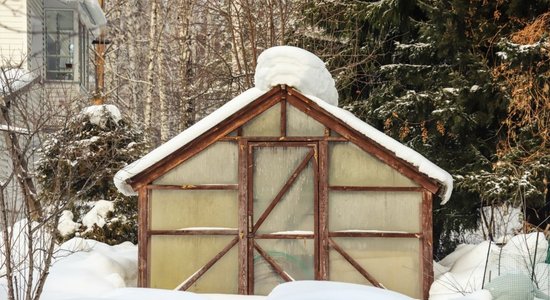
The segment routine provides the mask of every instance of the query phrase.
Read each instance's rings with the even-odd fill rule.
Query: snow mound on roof
[[[278,46],[266,50],[261,53],[258,59],[255,75],[255,85],[259,90],[268,91],[273,87],[281,84],[285,84],[294,88],[305,94],[314,96],[332,105],[338,105],[338,95],[333,78],[327,69],[323,61],[315,55],[303,49],[290,46]]]
[[[10,94],[26,86],[37,78],[37,75],[24,69],[18,68],[13,68],[11,69],[4,69],[0,70],[0,96],[5,96]]]

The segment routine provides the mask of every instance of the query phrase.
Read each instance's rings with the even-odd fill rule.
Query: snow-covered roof
[[[334,105],[338,101],[333,79],[317,73],[328,73],[323,63],[324,72],[319,70],[321,60],[313,54],[298,48],[286,46],[281,46],[265,50],[258,59],[258,65],[255,78],[256,87],[249,89],[197,123],[143,157],[119,171],[115,176],[114,181],[119,191],[126,195],[135,195],[136,193],[127,182],[127,180],[149,168],[170,154],[181,148],[200,136],[249,104],[278,84],[286,84],[293,87],[302,93],[335,118],[341,121],[405,161],[418,168],[419,172],[441,183],[443,187],[441,194],[442,198],[442,205],[446,203],[450,197],[453,187],[453,180],[451,175],[412,149],[402,144],[361,120],[349,112]],[[288,68],[283,68],[280,64],[287,64]],[[328,97],[328,101],[321,97]],[[319,88],[314,88],[316,83]]]
[[[25,87],[36,79],[37,79],[37,75],[25,69],[19,68],[13,68],[9,69],[0,69],[0,96],[6,96],[21,89]]]
[[[85,24],[87,28],[93,29],[97,29],[106,25],[107,23],[105,14],[102,9],[97,0],[61,0],[64,2],[69,4],[73,4],[77,5],[78,10],[81,21]],[[97,30],[94,34],[98,34]]]

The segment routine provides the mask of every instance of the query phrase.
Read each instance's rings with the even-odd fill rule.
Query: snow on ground
[[[167,300],[341,300],[367,299],[388,300],[412,299],[397,293],[361,285],[323,281],[300,281],[283,284],[277,287],[267,296],[252,296],[209,294],[200,294],[163,290],[135,288],[137,276],[137,246],[127,242],[115,246],[111,246],[92,240],[73,238],[57,248],[55,260],[46,284],[42,300],[154,300],[158,299]],[[543,234],[532,233],[527,235],[516,235],[505,245],[501,247],[486,241],[477,245],[460,245],[457,250],[435,265],[442,271],[436,273],[436,279],[430,291],[430,300],[524,300],[545,299],[544,294],[550,293],[549,265],[545,263],[548,244]],[[0,278],[0,299],[5,299],[5,279]],[[484,268],[486,259],[489,267]],[[533,275],[535,284],[530,280]]]

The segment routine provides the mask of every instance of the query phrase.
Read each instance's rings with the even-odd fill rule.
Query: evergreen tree
[[[111,244],[127,241],[137,242],[137,202],[133,197],[125,197],[118,192],[113,182],[113,178],[116,172],[131,162],[135,161],[144,154],[146,144],[142,132],[126,120],[122,119],[117,108],[111,105],[95,105],[86,108],[78,115],[68,122],[66,126],[51,135],[42,148],[42,158],[38,165],[39,181],[42,187],[41,199],[46,202],[55,196],[63,198],[63,206],[56,209],[68,209],[72,211],[79,222],[98,200],[105,200],[113,202],[114,209],[106,217],[106,224],[102,226],[94,225],[90,228],[81,227],[76,234]]]
[[[546,164],[543,157],[527,166],[512,156],[526,157],[533,145],[540,145],[541,134],[535,134],[525,126],[517,126],[516,119],[526,116],[524,112],[514,112],[510,105],[514,102],[514,84],[506,83],[505,77],[512,76],[506,71],[497,69],[516,70],[530,66],[534,77],[538,78],[539,91],[544,91],[544,77],[549,63],[539,56],[537,60],[524,53],[521,63],[509,61],[503,64],[501,56],[512,47],[526,48],[506,41],[510,36],[549,10],[549,1],[461,1],[412,0],[351,1],[322,1],[306,8],[304,21],[315,27],[320,27],[324,35],[322,44],[309,41],[304,46],[314,52],[320,52],[334,59],[328,59],[330,69],[335,71],[340,93],[340,103],[368,122],[422,154],[455,176],[456,187],[451,200],[443,208],[436,202],[434,224],[437,254],[442,255],[453,249],[457,241],[455,232],[475,228],[479,219],[480,206],[503,202],[514,198],[514,188],[528,182],[534,184],[530,194],[541,200],[540,175]],[[503,141],[509,141],[511,135],[519,138],[512,141],[508,151],[503,151]],[[507,166],[518,174],[514,177],[496,166]],[[529,107],[530,100],[524,99],[524,107]],[[537,146],[537,153],[548,153]],[[328,42],[339,47],[324,47]],[[517,166],[526,170],[517,173]],[[540,123],[538,129],[549,127]],[[534,70],[537,61],[541,67]],[[538,136],[538,140],[526,136]]]

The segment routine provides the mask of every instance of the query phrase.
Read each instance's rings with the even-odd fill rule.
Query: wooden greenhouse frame
[[[432,201],[441,184],[341,120],[333,116],[314,101],[292,88],[280,85],[247,104],[206,132],[126,181],[139,194],[139,286],[214,292],[234,292],[242,294],[267,293],[271,285],[262,283],[255,271],[260,272],[259,261],[266,267],[268,281],[290,281],[297,279],[334,280],[356,282],[396,290],[414,297],[427,299],[430,286],[433,280],[432,257]],[[218,167],[221,173],[235,167],[236,182],[210,182],[203,184],[183,182],[186,174],[175,170],[216,143],[227,143],[235,154],[229,161],[219,160],[226,167]],[[408,184],[341,184],[331,182],[341,177],[345,182],[346,169],[330,178],[336,172],[330,161],[338,148],[345,149],[340,156],[345,157],[356,151],[372,156],[389,177]],[[191,193],[206,195],[223,194],[235,201],[219,200],[203,210],[215,216],[217,209],[229,211],[220,218],[237,213],[236,218],[230,217],[235,227],[193,227],[186,223],[195,217],[191,214],[202,211],[199,203],[213,200],[205,196],[198,203],[192,212],[178,211],[166,203],[180,203],[180,198]],[[401,248],[405,249],[395,255],[405,256],[403,266],[414,281],[410,287],[389,286],[378,278],[390,276],[381,271],[386,263],[377,263],[377,257],[358,257],[371,250],[378,256]],[[347,219],[348,214],[380,219],[389,230],[366,230],[367,224],[359,231],[349,225],[345,230],[333,230],[340,219]],[[296,277],[281,263],[285,251],[270,251],[276,245],[285,245],[286,249],[299,249],[292,259],[304,257],[303,275]],[[316,134],[296,136],[296,126],[290,128],[290,119],[296,115],[295,109],[323,128],[315,127]],[[219,273],[210,275],[236,286],[228,291],[211,291],[198,288],[197,283],[210,272]],[[377,198],[410,221],[403,221],[403,227],[411,226],[412,230],[396,230],[384,220],[394,212],[368,211],[378,209]],[[277,125],[268,136],[248,132],[251,124],[270,109],[269,116]],[[277,172],[260,172],[264,157],[266,163],[275,157],[286,173],[279,176]],[[170,272],[179,272],[178,259],[192,261],[194,272],[187,271],[187,278],[178,278]],[[207,259],[185,256],[181,253],[194,253],[199,256],[208,251],[198,246],[208,242],[216,243],[216,251],[209,253]],[[264,185],[272,181],[280,186],[258,204]],[[263,230],[264,227],[282,228],[303,221],[305,230]],[[235,274],[214,270],[221,260]],[[178,225],[160,227],[155,224],[173,219]],[[362,224],[362,218],[350,217],[343,222]],[[358,202],[356,212],[346,212],[347,206]],[[163,286],[157,282],[165,282],[168,278],[175,281],[171,286]],[[281,214],[277,210],[284,203],[289,207]],[[377,168],[364,176],[377,177]],[[159,179],[176,171],[169,181]],[[361,202],[370,197],[376,200],[367,204]],[[203,162],[200,168],[215,168]],[[345,203],[335,208],[337,200]],[[178,251],[180,241],[185,249]],[[367,265],[373,265],[374,273]],[[163,267],[157,267],[162,261]]]

